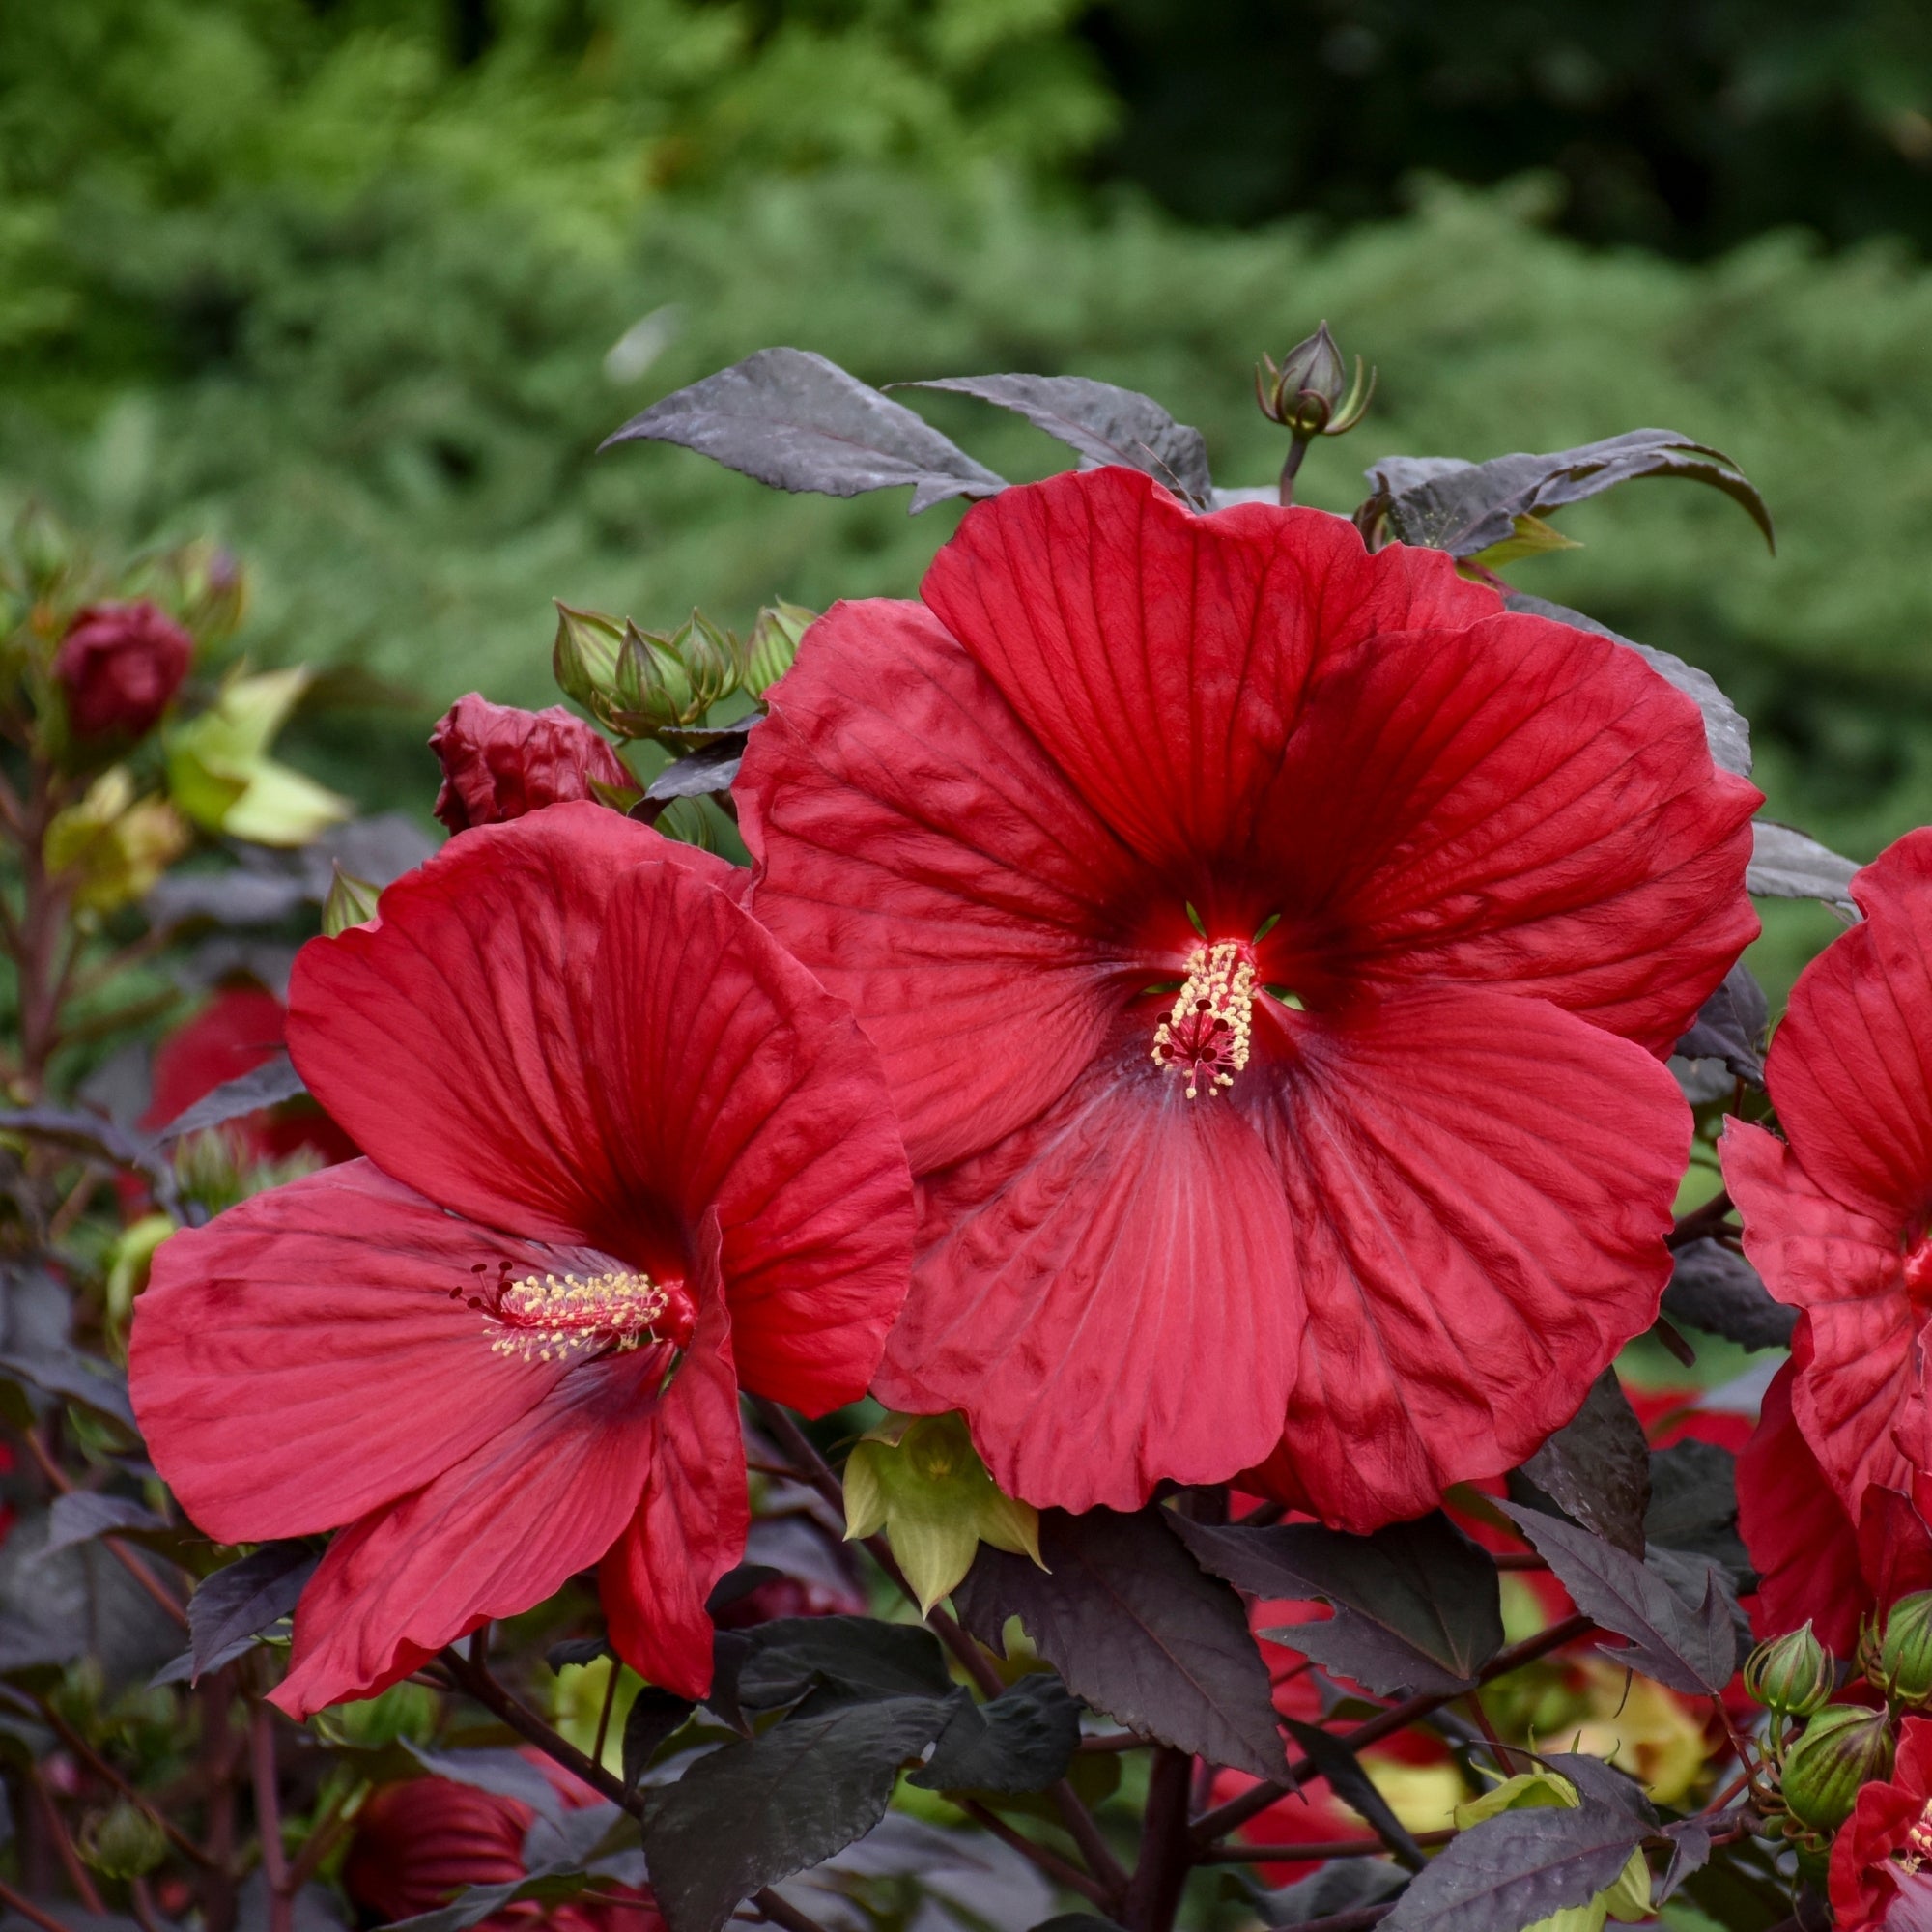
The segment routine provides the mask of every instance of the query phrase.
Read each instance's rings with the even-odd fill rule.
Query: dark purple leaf
[[[1541,1762],[1576,1786],[1585,1805],[1596,1804],[1623,1813],[1647,1830],[1655,1830],[1659,1816],[1637,1781],[1603,1759],[1579,1753],[1556,1753],[1541,1757]]]
[[[1755,895],[1793,898],[1814,898],[1830,905],[1850,923],[1860,917],[1849,894],[1850,881],[1859,868],[1858,863],[1838,855],[1796,828],[1764,818],[1753,823],[1753,852],[1747,873],[1747,889]]]
[[[1734,1456],[1717,1445],[1691,1439],[1651,1453],[1652,1493],[1645,1520],[1646,1541],[1652,1546],[1706,1556],[1723,1565],[1735,1579],[1751,1576],[1750,1560],[1739,1537]]]
[[[564,1639],[551,1645],[545,1653],[546,1663],[554,1673],[559,1674],[564,1667],[580,1666],[613,1656],[607,1635]]]
[[[981,1706],[966,1701],[956,1707],[926,1765],[910,1776],[909,1783],[935,1790],[984,1790],[1017,1794],[1044,1789],[1065,1775],[1080,1737],[1079,1703],[1052,1672],[1030,1672],[1002,1695]]]
[[[1308,1877],[1254,1900],[1264,1924],[1272,1928],[1303,1927],[1344,1914],[1381,1904],[1403,1889],[1406,1875],[1385,1862],[1364,1858],[1347,1858],[1328,1861]]]
[[[868,1616],[843,1616],[779,1618],[741,1633],[751,1648],[737,1674],[737,1696],[744,1709],[761,1711],[776,1709],[811,1695],[814,1711],[838,1703],[912,1695],[947,1697],[954,1688],[937,1638],[923,1625],[888,1623]]]
[[[1198,506],[1206,506],[1213,493],[1205,441],[1199,430],[1177,423],[1159,404],[1143,394],[1085,377],[1009,374],[930,380],[891,385],[963,393],[1014,412],[1094,465],[1123,465],[1148,472]]]
[[[727,1745],[694,1761],[679,1780],[653,1793],[643,1820],[643,1839],[653,1889],[671,1932],[719,1932],[742,1898],[835,1854],[876,1825],[885,1813],[900,1768],[931,1745],[952,1714],[946,1698],[913,1696],[841,1705],[815,1717],[794,1717],[754,1738]]]
[[[131,1532],[166,1532],[169,1526],[164,1520],[134,1500],[102,1493],[77,1491],[55,1497],[49,1512],[49,1533],[42,1554],[108,1535]]]
[[[1516,1521],[1586,1617],[1629,1641],[1629,1649],[1601,1648],[1615,1662],[1640,1671],[1667,1687],[1688,1694],[1719,1693],[1728,1683],[1738,1661],[1734,1602],[1718,1567],[1707,1559],[1681,1557],[1664,1550],[1642,1562],[1601,1538],[1561,1520],[1510,1502],[1495,1505]],[[1693,1600],[1680,1590],[1695,1584],[1700,1594]]]
[[[1388,1803],[1364,1770],[1352,1749],[1334,1734],[1291,1717],[1282,1719],[1315,1770],[1327,1780],[1333,1794],[1359,1813],[1401,1862],[1413,1872],[1426,1863],[1421,1849],[1391,1809]]]
[[[648,800],[667,801],[674,798],[701,796],[729,790],[740,767],[753,721],[736,728],[668,765],[646,786],[644,796]]]
[[[1726,456],[1672,431],[1648,427],[1567,450],[1546,454],[1517,453],[1474,465],[1451,459],[1387,459],[1367,473],[1393,535],[1404,542],[1441,549],[1459,557],[1473,555],[1512,537],[1517,517],[1543,514],[1596,495],[1628,480],[1662,476],[1701,482],[1722,491],[1745,508],[1771,544],[1775,535],[1769,513],[1757,491]]]
[[[1499,1932],[1499,1928],[1529,1926],[1568,1907],[1580,1906],[1616,1882],[1633,1850],[1647,1836],[1648,1828],[1623,1810],[1587,1803],[1579,1808],[1540,1807],[1504,1811],[1457,1834],[1413,1880],[1383,1924],[1389,1932]]]
[[[30,1353],[0,1353],[0,1378],[81,1406],[115,1420],[132,1435],[139,1432],[128,1397],[125,1375],[70,1349]]]
[[[1675,1249],[1673,1274],[1663,1295],[1662,1312],[1672,1321],[1718,1334],[1752,1350],[1789,1347],[1798,1312],[1773,1299],[1749,1261],[1715,1239],[1701,1238]]]
[[[1691,1025],[1676,1044],[1673,1053],[1687,1059],[1720,1059],[1734,1076],[1761,1089],[1763,1085],[1762,1041],[1769,1018],[1766,995],[1747,967],[1740,960],[1704,1003]]]
[[[156,1146],[227,1122],[300,1095],[308,1091],[286,1053],[279,1053],[248,1072],[221,1084],[165,1124],[153,1137]]]
[[[693,449],[775,488],[847,497],[877,489],[912,485],[914,513],[954,497],[989,497],[1006,484],[914,412],[817,355],[787,347],[759,351],[742,361],[657,402],[606,440],[604,447],[639,439],[668,441]]]
[[[405,1739],[404,1747],[433,1776],[526,1804],[540,1819],[559,1820],[564,1808],[561,1798],[544,1772],[513,1748],[462,1748],[433,1753]]]
[[[1647,1440],[1612,1369],[1605,1369],[1592,1385],[1577,1414],[1521,1465],[1523,1474],[1576,1521],[1640,1560],[1645,1547],[1644,1514],[1649,1502],[1649,1453]]]
[[[1076,1517],[1049,1509],[1040,1517],[1041,1570],[1029,1559],[983,1547],[953,1600],[961,1620],[987,1647],[1000,1650],[1008,1617],[1018,1616],[1035,1645],[1076,1695],[1128,1726],[1220,1764],[1264,1778],[1281,1778],[1286,1763],[1266,1675],[1240,1600],[1225,1582],[1206,1575],[1168,1526],[1166,1510],[1151,1509],[1129,1515],[1099,1509]]]
[[[1491,1558],[1438,1511],[1414,1522],[1392,1525],[1364,1538],[1307,1524],[1255,1528],[1209,1526],[1176,1519],[1174,1526],[1204,1568],[1256,1597],[1327,1600],[1333,1618],[1266,1631],[1268,1640],[1287,1644],[1379,1694],[1449,1693],[1467,1689],[1503,1641],[1497,1572]]]
[[[1654,1888],[1654,1900],[1660,1905],[1671,1897],[1690,1876],[1707,1864],[1713,1849],[1711,1825],[1701,1818],[1692,1817],[1667,1824],[1662,1831],[1673,1846],[1670,1861],[1661,1882]]]
[[[622,1776],[627,1787],[634,1789],[648,1768],[658,1748],[687,1723],[696,1706],[692,1702],[655,1686],[645,1685],[639,1690],[627,1714],[622,1738]]]
[[[0,1110],[0,1131],[19,1133],[51,1146],[136,1173],[145,1180],[162,1208],[173,1213],[177,1197],[172,1168],[154,1150],[109,1120],[93,1114],[51,1107]]]
[[[1634,641],[1577,611],[1526,593],[1509,591],[1504,599],[1507,610],[1538,615],[1610,638],[1639,655],[1651,668],[1696,702],[1704,723],[1708,749],[1714,762],[1721,769],[1748,778],[1752,761],[1747,723],[1708,673],[1667,651]]]
[[[291,1539],[265,1544],[250,1555],[211,1575],[199,1584],[187,1607],[194,1679],[217,1666],[213,1660],[237,1642],[257,1634],[291,1613],[320,1560],[320,1549],[307,1540]]]
[[[585,1889],[589,1881],[582,1876],[539,1869],[519,1880],[464,1888],[449,1904],[428,1913],[391,1922],[385,1932],[462,1932],[498,1915],[514,1902],[526,1899],[553,1901],[573,1895]]]
[[[162,930],[203,919],[223,926],[253,926],[278,923],[310,899],[302,879],[294,872],[242,867],[216,871],[174,873],[157,881],[142,902],[151,922]]]

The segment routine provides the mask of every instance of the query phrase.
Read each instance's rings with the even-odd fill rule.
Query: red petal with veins
[[[718,1277],[719,1232],[715,1215],[701,1232],[693,1286],[700,1313],[694,1343],[653,1416],[647,1481],[634,1516],[602,1562],[600,1591],[612,1645],[620,1657],[649,1682],[696,1700],[712,1686],[713,1626],[705,1605],[713,1586],[742,1558],[749,1522],[746,1474],[726,1311]]]
[[[1100,1067],[1031,1126],[989,1154],[934,1178],[922,1188],[923,1222],[914,1293],[889,1346],[876,1389],[889,1406],[919,1411],[965,1408],[981,1453],[1002,1488],[1040,1506],[1137,1508],[1162,1475],[1186,1483],[1221,1481],[1256,1460],[1279,1432],[1301,1314],[1289,1222],[1264,1149],[1251,1127],[1222,1101],[1182,1099],[1179,1085],[1142,1061]]]
[[[586,1041],[606,904],[618,877],[639,863],[655,860],[710,880],[728,867],[596,804],[578,801],[457,836],[423,867],[385,889],[377,922],[303,947],[291,982],[289,1050],[310,1090],[378,1166],[446,1208],[541,1238],[593,1243],[618,1252],[635,1220],[632,1190],[599,1131],[595,1095],[599,1068]]]
[[[1257,1116],[1285,1187],[1306,1313],[1284,1442],[1298,1486],[1322,1520],[1358,1533],[1427,1511],[1450,1484],[1510,1469],[1573,1415],[1588,1386],[1626,1342],[1651,1324],[1671,1265],[1663,1242],[1690,1138],[1690,1114],[1669,1072],[1637,1045],[1612,1038],[1544,1002],[1443,987],[1299,1027],[1276,1091],[1236,1085],[1232,1104]]]
[[[808,633],[795,667],[771,693],[772,717],[753,734],[736,789],[747,845],[762,863],[752,904],[834,994],[856,1004],[884,1059],[912,1160],[921,1172],[947,1165],[1023,1124],[1065,1093],[1101,1045],[1114,1014],[1106,984],[1133,952],[1116,926],[1146,868],[1096,818],[967,654],[920,605],[876,601],[837,606]]]
[[[421,1489],[366,1516],[336,1537],[298,1605],[290,1671],[270,1699],[295,1719],[342,1700],[371,1696],[488,1619],[515,1615],[544,1601],[574,1575],[596,1564],[623,1530],[645,1481],[657,1430],[658,1386],[667,1369],[665,1350],[646,1348],[574,1366],[532,1408]]]
[[[1898,1861],[1910,1834],[1932,1809],[1932,1720],[1908,1715],[1902,1721],[1894,1765],[1889,1778],[1861,1785],[1853,1813],[1833,1840],[1828,1880],[1833,1925],[1840,1932],[1910,1932],[1932,1921],[1932,1875],[1920,1870],[1909,1877]],[[1903,1913],[1896,1912],[1903,1885],[1916,1889]]]
[[[746,1387],[816,1414],[863,1396],[905,1293],[913,1227],[911,1181],[875,1051],[842,1005],[725,895],[698,888],[668,864],[638,866],[611,890],[596,977],[589,1060],[597,1069],[602,1140],[695,1230],[714,1208],[724,1224],[724,1274],[735,1330],[738,1370]]]
[[[1394,547],[1371,556],[1348,521],[1318,511],[1250,506],[1196,517],[1141,471],[1119,468],[1055,477],[972,509],[928,570],[921,594],[1099,816],[1138,854],[1162,866],[1243,839],[1297,718],[1308,677],[1329,654],[1378,634],[1440,626],[1459,629],[1499,610],[1496,593],[1460,579],[1446,554]]]
[[[1791,1400],[1797,1421],[1848,1513],[1858,1507],[1864,1486],[1875,1481],[1899,1489],[1909,1481],[1905,1463],[1892,1440],[1902,1405],[1917,1382],[1911,1352],[1920,1320],[1908,1293],[1897,1240],[1882,1224],[1819,1189],[1794,1149],[1759,1127],[1734,1120],[1726,1122],[1719,1149],[1726,1184],[1744,1218],[1744,1249],[1776,1298],[1804,1310],[1793,1343],[1800,1373]]]
[[[364,1161],[353,1161],[252,1197],[201,1229],[180,1231],[156,1251],[150,1284],[135,1302],[129,1357],[130,1390],[147,1445],[186,1512],[203,1530],[226,1544],[291,1536],[332,1527],[419,1487],[516,1425],[555,1385],[563,1367],[492,1352],[482,1315],[465,1301],[506,1262],[514,1278],[609,1265],[454,1218]]]

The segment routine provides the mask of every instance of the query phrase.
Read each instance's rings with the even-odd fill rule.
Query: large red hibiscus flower
[[[1660,1060],[1757,926],[1742,888],[1756,791],[1712,767],[1695,707],[1614,641],[1502,610],[1438,554],[1393,547],[1372,556],[1340,518],[1258,506],[1194,518],[1144,475],[1111,469],[1012,490],[969,513],[912,602],[840,605],[812,629],[752,742],[737,789],[758,872],[753,905],[878,1041],[922,1189],[915,1285],[876,1386],[900,1409],[962,1409],[1001,1484],[1038,1504],[1135,1506],[1157,1479],[1219,1480],[1262,1460],[1287,1434],[1287,1492],[1331,1522],[1359,1530],[1426,1509],[1450,1481],[1506,1469],[1568,1418],[1615,1349],[1650,1321],[1668,1267],[1662,1240],[1690,1141],[1688,1112]]]
[[[1838,1932],[1932,1932],[1932,1720],[1908,1717],[1902,1725],[1892,1776],[1861,1787],[1852,1815],[1833,1841],[1828,1879],[1833,1924]]]
[[[1800,1430],[1848,1515],[1858,1520],[1864,1489],[1873,1484],[1910,1492],[1913,1469],[1894,1436],[1918,1379],[1917,1346],[1932,1303],[1932,1065],[1924,1047],[1932,1034],[1932,829],[1907,834],[1855,876],[1850,889],[1866,919],[1833,942],[1800,976],[1767,1060],[1766,1080],[1786,1140],[1737,1120],[1728,1121],[1720,1150],[1726,1183],[1744,1217],[1744,1246],[1774,1295],[1803,1311],[1793,1340],[1792,1410]]]
[[[613,1646],[648,1679],[695,1695],[710,1681],[708,1590],[742,1549],[747,1519],[738,1384],[815,1413],[863,1394],[904,1292],[912,1225],[911,1186],[873,1050],[842,1009],[739,908],[729,867],[582,802],[465,834],[384,894],[377,922],[303,949],[294,978],[287,1043],[305,1081],[370,1156],[263,1194],[165,1244],[136,1312],[130,1357],[132,1397],[155,1462],[199,1526],[227,1543],[342,1528],[298,1607],[292,1667],[274,1699],[295,1716],[384,1687],[485,1619],[525,1610],[598,1561]]]

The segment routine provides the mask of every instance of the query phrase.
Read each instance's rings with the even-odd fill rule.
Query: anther
[[[494,1308],[486,1308],[493,1352],[518,1355],[526,1361],[569,1360],[571,1356],[631,1351],[644,1346],[668,1343],[681,1347],[688,1341],[694,1317],[691,1302],[680,1283],[655,1283],[646,1275],[616,1270],[594,1276],[531,1276],[504,1285]]]
[[[1251,948],[1238,941],[1221,941],[1195,949],[1187,960],[1188,976],[1179,990],[1167,1019],[1156,1027],[1151,1055],[1156,1066],[1184,1078],[1187,1100],[1230,1087],[1250,1057],[1256,971]]]

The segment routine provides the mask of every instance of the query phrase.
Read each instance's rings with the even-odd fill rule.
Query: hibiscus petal
[[[1260,1458],[1279,1431],[1301,1310],[1281,1190],[1254,1130],[1221,1099],[1184,1100],[1178,1084],[1140,1062],[1100,1065],[1037,1122],[986,1155],[935,1178],[922,1188],[923,1244],[906,1311],[890,1340],[877,1392],[892,1406],[925,1412],[963,1407],[980,1450],[1002,1489],[1042,1506],[1138,1508],[1156,1481],[1219,1482]]]
[[[1317,980],[1400,987],[1422,976],[1535,994],[1665,1054],[1759,926],[1744,886],[1758,791],[1711,764],[1697,707],[1617,642],[1539,618],[1502,614],[1453,639],[1438,633],[1376,639],[1327,661],[1316,673],[1281,775],[1255,817],[1257,863],[1279,879],[1285,940],[1302,923]]]
[[[1108,469],[1059,476],[975,506],[928,569],[921,595],[979,663],[1085,799],[1135,850],[1157,865],[1223,847],[1244,829],[1293,726],[1306,682],[1320,656],[1381,632],[1465,625],[1499,609],[1494,592],[1460,580],[1446,554],[1395,547],[1370,556],[1350,523],[1327,513],[1255,505],[1195,517],[1140,471]]]
[[[1908,834],[1854,877],[1851,890],[1867,919],[1833,941],[1801,975],[1769,1056],[1768,1080],[1778,1117],[1809,1174],[1823,1189],[1889,1227],[1922,1236],[1932,1193],[1932,827]]]
[[[1663,1243],[1690,1139],[1690,1115],[1668,1071],[1647,1053],[1541,1001],[1445,987],[1302,1026],[1272,1088],[1234,1089],[1234,1104],[1254,1106],[1286,1186],[1307,1315],[1284,1440],[1311,1507],[1328,1523],[1358,1533],[1427,1511],[1451,1484],[1512,1468],[1575,1413],[1596,1376],[1653,1318],[1671,1264]]]
[[[641,1498],[627,1528],[606,1555],[599,1575],[611,1643],[621,1658],[648,1681],[694,1699],[704,1697],[712,1685],[713,1625],[705,1605],[711,1590],[743,1554],[750,1518],[742,1436],[730,1349],[729,1319],[719,1278],[720,1231],[715,1213],[701,1230],[693,1285],[700,1313],[693,1347],[653,1416],[648,1474]]]
[[[880,1050],[915,1167],[947,1165],[990,1144],[1059,1097],[1102,1042],[1112,1009],[1105,991],[1123,955],[1100,939],[1144,869],[1082,802],[983,673],[927,611],[908,603],[840,604],[810,630],[795,667],[772,693],[772,717],[753,734],[736,788],[746,842],[760,865],[752,906],[833,993],[852,1003]]]
[[[863,1395],[906,1290],[913,1226],[910,1175],[875,1051],[848,1011],[755,922],[727,898],[668,865],[644,865],[612,889],[598,973],[592,1061],[606,1074],[598,1092],[606,1138],[638,1191],[674,1203],[693,1229],[714,1206],[724,1224],[724,1267],[745,1385],[816,1414]]]
[[[1809,1619],[1822,1644],[1847,1655],[1857,1640],[1859,1620],[1871,1607],[1872,1594],[1863,1577],[1853,1521],[1821,1469],[1792,1413],[1791,1387],[1795,1372],[1790,1363],[1781,1367],[1765,1393],[1758,1425],[1736,1465],[1740,1531],[1761,1581],[1751,1614],[1753,1631],[1760,1640],[1797,1629]]]
[[[1914,1387],[1913,1343],[1920,1322],[1906,1290],[1902,1256],[1885,1226],[1821,1190],[1794,1151],[1759,1126],[1727,1120],[1719,1149],[1726,1185],[1743,1215],[1745,1251],[1776,1299],[1804,1310],[1794,1339],[1794,1356],[1803,1369],[1792,1395],[1798,1423],[1848,1512],[1856,1509],[1867,1483],[1906,1487],[1906,1464],[1892,1438],[1904,1404]]]
[[[336,1537],[298,1605],[290,1672],[270,1699],[295,1719],[341,1701],[374,1694],[488,1619],[519,1614],[547,1599],[574,1575],[597,1563],[624,1528],[643,1485],[656,1434],[657,1384],[666,1370],[662,1350],[643,1349],[579,1364],[555,1381],[544,1400],[425,1487],[364,1517]]]
[[[464,1300],[506,1264],[513,1278],[607,1265],[602,1260],[515,1239],[456,1218],[359,1159],[255,1196],[198,1230],[181,1230],[156,1252],[151,1283],[135,1303],[129,1360],[131,1397],[151,1453],[190,1518],[226,1544],[334,1528],[418,1487],[515,1425],[555,1384],[561,1367],[493,1352],[480,1315]]]
[[[612,1248],[624,1232],[623,1191],[598,1126],[594,1098],[597,1065],[585,1046],[593,970],[607,901],[615,880],[636,864],[654,860],[714,878],[723,862],[668,840],[600,805],[574,801],[458,836],[423,867],[384,890],[376,923],[308,944],[298,956],[291,988],[290,1052],[312,1093],[381,1168],[443,1207],[525,1234]]]

